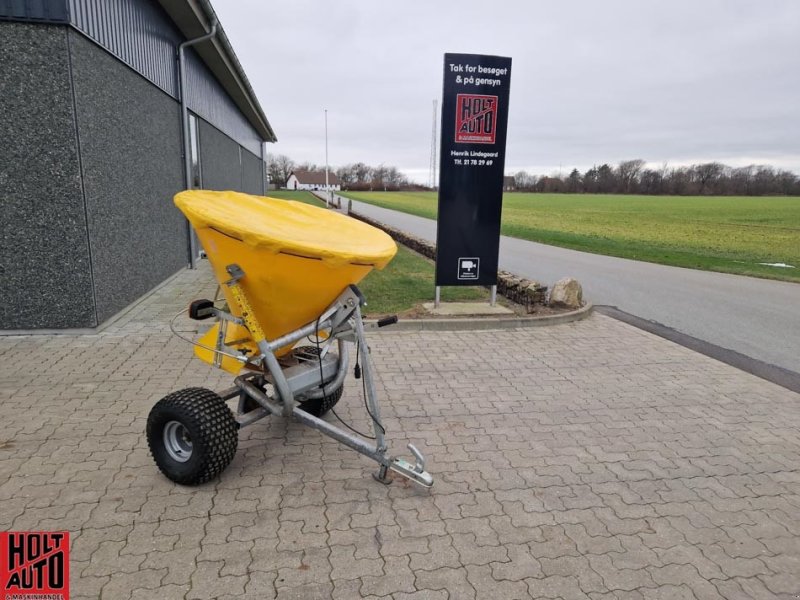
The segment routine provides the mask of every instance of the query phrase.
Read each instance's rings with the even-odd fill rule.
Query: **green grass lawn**
[[[583,251],[671,265],[800,282],[800,197],[692,197],[505,193],[503,205],[502,234]],[[437,214],[437,193],[373,192],[347,192],[342,194],[380,206],[435,219]],[[758,263],[784,263],[795,265],[794,269],[764,266]]]
[[[273,190],[272,190],[267,192],[266,196],[286,200],[293,200],[317,206],[325,206],[325,203],[310,192],[306,191]]]
[[[364,312],[366,316],[375,317],[393,314],[415,312],[420,304],[433,301],[434,293],[434,262],[398,244],[398,253],[384,270],[373,270],[359,285],[367,300],[367,305]],[[469,301],[489,298],[488,290],[477,287],[448,287],[441,290],[442,301]],[[307,191],[278,191],[269,191],[268,196],[288,200],[295,200],[319,206],[325,206],[323,202]]]
[[[359,285],[367,300],[365,314],[372,317],[405,312],[424,302],[432,302],[434,298],[434,262],[398,244],[398,253],[383,271],[373,270]],[[477,287],[444,287],[441,291],[441,301],[470,301],[490,298],[488,290]]]

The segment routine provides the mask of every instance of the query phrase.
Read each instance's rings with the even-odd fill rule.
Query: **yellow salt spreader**
[[[175,195],[175,203],[192,225],[202,245],[224,297],[221,301],[195,300],[188,309],[192,320],[216,319],[216,323],[197,341],[193,341],[196,357],[235,375],[233,387],[219,392],[197,387],[176,391],[161,399],[149,412],[146,431],[149,448],[158,467],[165,476],[179,484],[194,485],[206,482],[220,474],[230,464],[238,447],[238,430],[267,417],[290,418],[317,430],[378,463],[377,481],[390,483],[390,470],[428,488],[434,483],[421,453],[409,443],[415,462],[389,457],[361,311],[366,302],[357,285],[373,268],[382,269],[396,254],[396,245],[387,234],[364,223],[328,210],[302,203],[227,191],[189,190]],[[356,345],[354,376],[362,379],[365,408],[372,422],[373,436],[357,435],[322,418],[340,401],[349,367],[351,345]],[[378,327],[393,324],[398,319],[391,317],[378,322]],[[238,400],[233,411],[226,402]]]

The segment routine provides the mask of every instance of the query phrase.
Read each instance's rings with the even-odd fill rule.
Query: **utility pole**
[[[437,152],[436,148],[437,144],[436,140],[437,138],[437,108],[438,102],[435,98],[433,101],[433,116],[432,123],[431,148],[429,170],[429,183],[431,188],[435,189],[437,185],[436,176],[436,156]]]
[[[326,207],[330,207],[330,199],[331,195],[329,183],[329,174],[328,151],[328,136],[327,113],[327,109],[324,109],[325,121],[325,161],[326,165],[325,170],[326,198]]]

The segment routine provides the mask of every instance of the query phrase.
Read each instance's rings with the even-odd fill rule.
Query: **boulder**
[[[555,307],[578,308],[582,306],[582,288],[579,282],[575,278],[567,277],[556,282],[551,292],[550,299],[550,305]]]

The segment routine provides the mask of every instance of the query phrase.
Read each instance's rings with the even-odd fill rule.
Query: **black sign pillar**
[[[436,302],[438,306],[440,286],[476,285],[493,286],[492,300],[494,304],[497,279],[501,212],[510,83],[511,58],[465,54],[444,54],[444,84],[441,121],[440,170],[438,205],[436,274]]]

